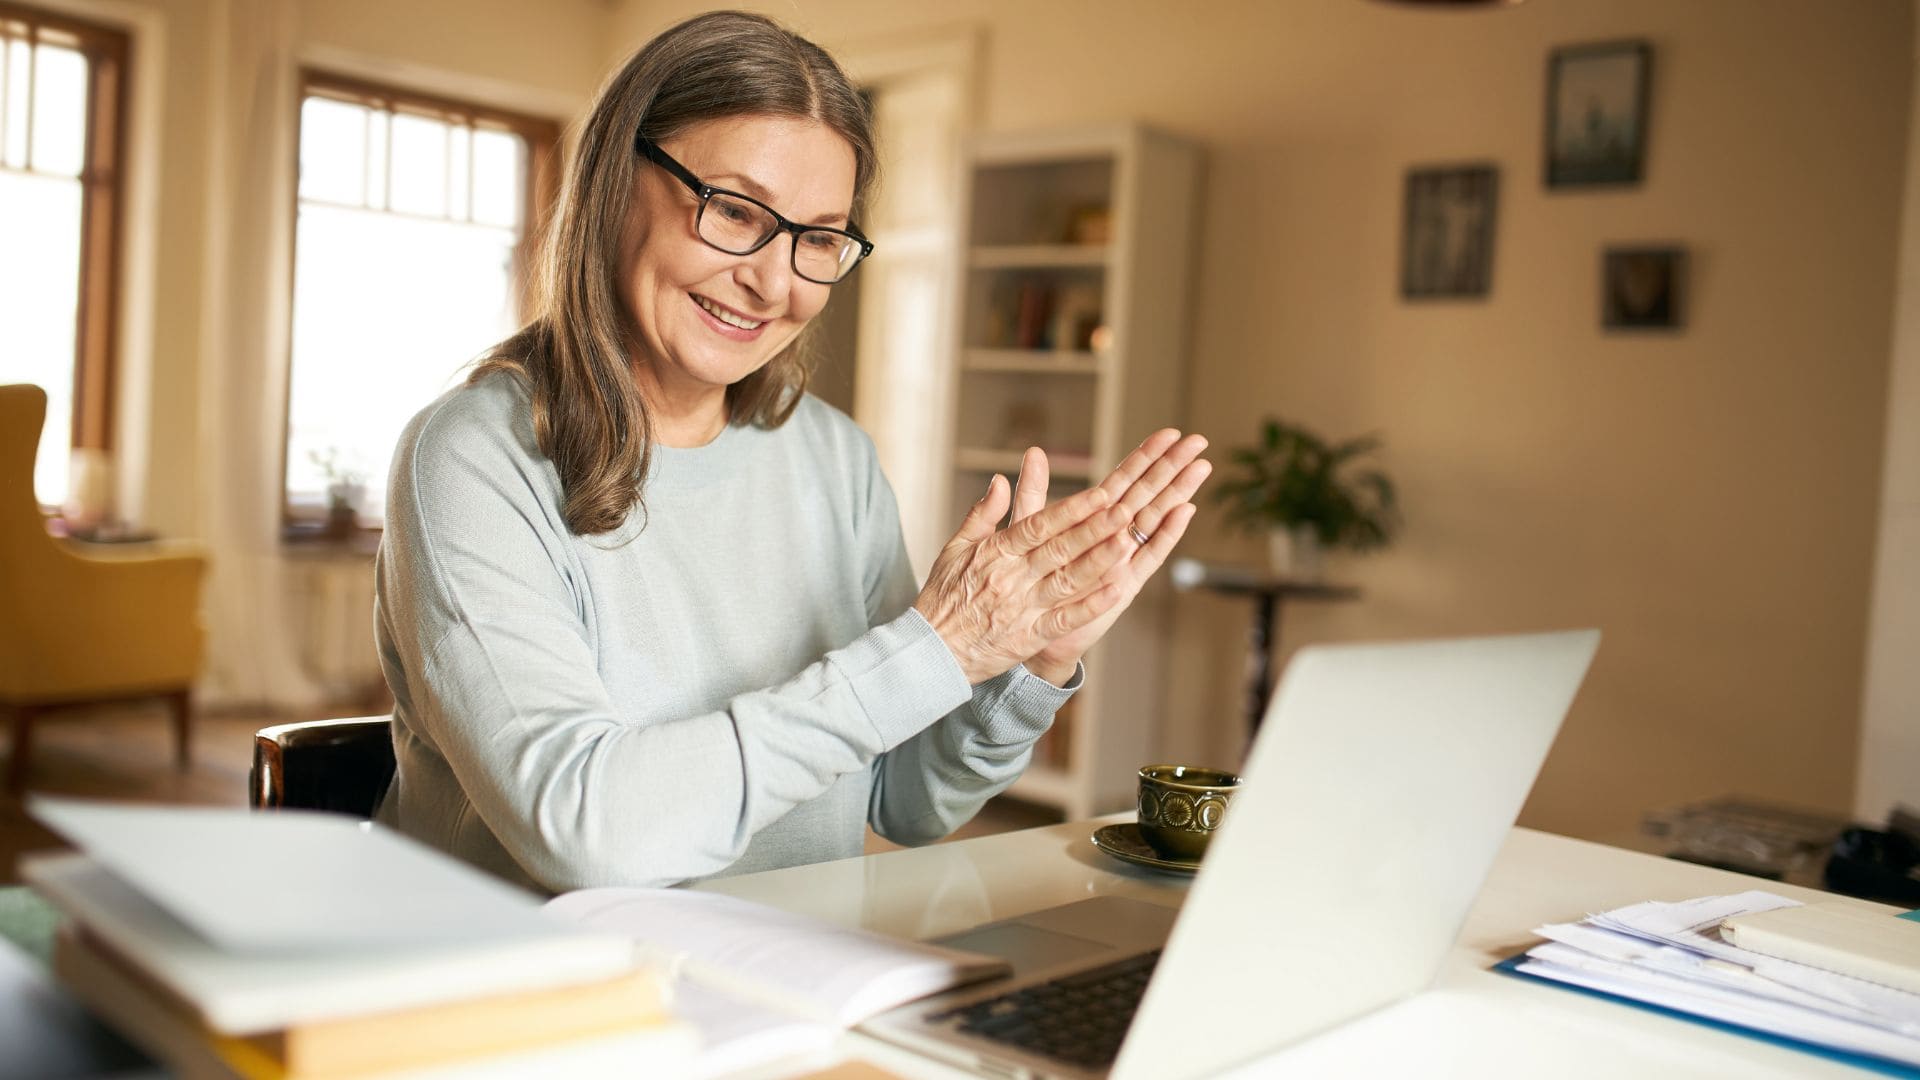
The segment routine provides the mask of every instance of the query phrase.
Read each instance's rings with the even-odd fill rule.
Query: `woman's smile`
[[[716,332],[733,340],[744,341],[754,340],[767,323],[767,319],[755,319],[697,293],[688,294],[708,317]]]

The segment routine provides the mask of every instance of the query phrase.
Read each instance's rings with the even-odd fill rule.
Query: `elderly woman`
[[[396,776],[378,818],[504,877],[549,890],[613,884],[661,884],[859,854],[866,824],[898,843],[924,843],[948,834],[1015,778],[1079,678],[1079,659],[1121,612],[1185,530],[1207,469],[1199,437],[1156,432],[1099,485],[1047,506],[1045,455],[1029,450],[1016,492],[995,476],[916,591],[892,495],[869,440],[844,416],[806,393],[805,329],[871,248],[852,219],[876,172],[870,120],[864,100],[822,49],[761,17],[721,12],[685,21],[646,45],[607,84],[589,115],[544,251],[539,315],[408,426],[395,456],[377,587],[377,640],[395,703]]]

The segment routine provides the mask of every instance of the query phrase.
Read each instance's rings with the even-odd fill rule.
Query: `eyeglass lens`
[[[779,223],[765,208],[755,203],[723,193],[715,193],[709,196],[699,218],[699,234],[704,241],[730,254],[745,254],[757,249],[779,229]],[[831,284],[843,278],[859,260],[860,243],[843,233],[821,229],[803,230],[796,236],[792,255],[794,270],[809,280]]]

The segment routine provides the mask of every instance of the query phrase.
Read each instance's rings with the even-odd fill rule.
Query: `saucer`
[[[1106,825],[1092,833],[1092,843],[1102,851],[1124,862],[1183,875],[1191,875],[1197,872],[1200,860],[1169,859],[1162,856],[1146,843],[1139,833],[1137,823],[1129,822]]]

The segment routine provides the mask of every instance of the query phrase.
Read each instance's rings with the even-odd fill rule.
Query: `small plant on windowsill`
[[[321,471],[327,482],[327,511],[325,533],[329,538],[342,539],[352,536],[359,527],[359,507],[366,494],[364,472],[350,467],[342,461],[342,454],[338,447],[328,447],[323,450],[310,451],[309,458]]]
[[[1273,572],[1280,577],[1314,582],[1321,575],[1320,552],[1343,549],[1363,553],[1389,544],[1399,524],[1395,487],[1387,476],[1377,469],[1356,469],[1355,463],[1380,448],[1381,442],[1377,436],[1363,436],[1332,445],[1306,428],[1271,417],[1264,421],[1259,445],[1231,451],[1232,473],[1217,484],[1213,497],[1226,507],[1227,522],[1247,532],[1268,535]]]

